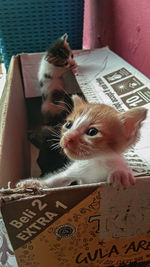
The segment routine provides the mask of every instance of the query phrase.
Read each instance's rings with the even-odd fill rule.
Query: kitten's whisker
[[[56,140],[60,140],[60,135],[52,135],[52,138],[51,136],[49,140],[56,139]]]
[[[72,110],[72,106],[70,105],[69,104],[69,103],[61,101],[58,102],[65,105],[65,109],[66,107],[68,111],[71,111]]]
[[[51,150],[55,150],[60,149],[60,146],[58,145],[54,145],[56,146],[50,146],[50,148]]]
[[[50,132],[52,136],[59,137],[60,137],[60,134],[58,132],[51,129],[49,132]]]
[[[45,141],[48,142],[54,140],[59,141],[60,140],[60,136],[54,136],[53,134],[53,137],[51,137]]]
[[[51,132],[51,136],[58,137],[60,137],[60,133],[58,132]]]
[[[50,141],[54,141],[52,145],[57,144],[61,143],[60,142],[60,139],[53,139]]]
[[[63,150],[60,151],[63,151],[63,155],[65,159],[68,159],[67,155],[65,154]]]
[[[69,112],[68,108],[66,107],[61,107],[59,108],[63,111],[65,111]]]
[[[59,140],[61,136],[60,135],[56,135],[52,134],[51,137],[52,135],[52,139],[55,138],[58,140]]]
[[[50,128],[47,128],[47,130],[51,133],[52,132],[53,133],[57,133],[57,131],[53,128],[54,129]]]
[[[57,139],[53,138],[55,139],[50,139],[51,142],[55,142],[59,143],[59,141],[61,140]]]
[[[51,147],[57,147],[55,146],[60,147],[59,143],[54,143],[49,146]]]
[[[65,102],[65,104],[69,109],[71,111],[73,106],[69,103],[67,102]],[[68,96],[69,96],[69,95],[68,94]]]
[[[52,133],[50,137],[49,135],[49,139],[46,140],[51,141],[51,139],[56,138],[56,139],[60,139],[60,135],[53,134]]]
[[[49,147],[54,148],[55,147],[60,148],[60,145],[58,144],[53,144]]]
[[[58,136],[60,135],[60,128],[59,131],[57,130],[52,131],[52,134],[54,134]]]
[[[59,123],[55,126],[60,128],[58,129],[59,133],[61,131],[60,127],[61,128],[63,124],[64,123]]]
[[[67,107],[63,107],[60,105],[56,105],[58,106],[60,110],[64,111],[68,111]]]

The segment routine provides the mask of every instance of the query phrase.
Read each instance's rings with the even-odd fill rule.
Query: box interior
[[[41,97],[40,90],[37,79],[37,74],[39,63],[43,54],[42,52],[38,54],[23,54],[13,57],[10,64],[8,75],[0,105],[1,110],[0,115],[0,175],[1,177],[0,186],[4,187],[8,185],[8,181],[11,181],[13,185],[19,180],[23,178],[40,176],[40,171],[36,161],[37,161],[39,150],[28,141],[28,130],[32,131],[34,129],[38,128],[43,122],[40,110],[41,102]],[[79,74],[75,78],[71,71],[67,73],[65,79],[65,88],[69,94],[82,93],[78,84],[79,83],[85,96],[88,101],[101,101],[107,104],[113,105],[117,105],[125,110],[132,108],[126,104],[132,100],[134,106],[144,104],[149,108],[149,90],[148,88],[149,80],[135,69],[107,48],[107,47],[100,50],[102,51],[96,50],[92,53],[86,50],[73,52],[78,56]],[[134,79],[135,77],[138,84],[137,91],[131,90],[129,97],[127,88],[127,97],[120,97],[120,89],[114,89],[114,83],[124,85],[124,80],[126,81]],[[113,81],[111,86],[106,78],[113,74],[117,67],[119,69],[117,72],[121,80],[120,83]],[[141,147],[139,142],[136,152],[142,151],[145,149],[142,155],[147,155],[147,147]],[[101,79],[96,83],[95,77],[100,74],[105,79],[105,83],[99,84]],[[145,142],[150,139],[145,139],[147,134],[143,134]],[[146,128],[143,127],[142,131],[142,135]],[[94,61],[94,65],[90,63]],[[90,84],[90,88],[88,88],[89,82]],[[149,162],[148,156],[146,159]],[[137,158],[138,162],[141,159]],[[146,124],[149,120],[148,117]],[[92,79],[94,80],[90,83]]]
[[[73,187],[51,189],[45,194],[35,194],[31,198],[19,196],[19,199],[12,197],[10,203],[4,190],[0,190],[6,195],[2,210],[3,217],[12,242],[16,239],[16,245],[13,244],[18,262],[22,265],[22,255],[26,255],[24,266],[37,261],[47,266],[51,261],[54,266],[62,266],[62,262],[60,256],[64,250],[63,256],[66,261],[67,266],[76,266],[81,263],[107,266],[113,265],[117,266],[118,262],[122,263],[125,262],[148,261],[149,257],[149,221],[150,215],[149,188],[150,180],[148,176],[144,179],[140,174],[135,186],[131,186],[126,190],[119,190],[105,183],[99,184],[84,185]],[[0,132],[0,187],[7,187],[8,181],[11,181],[13,185],[20,179],[32,176],[36,177],[40,175],[40,171],[37,167],[36,161],[38,156],[39,150],[28,141],[28,130],[32,130],[41,125],[42,120],[40,112],[41,98],[36,86],[35,87],[38,60],[36,56],[29,55],[23,54],[12,58],[5,88],[0,105]],[[80,92],[79,86],[73,76],[69,72],[66,78],[66,86],[73,93]],[[32,240],[25,240],[26,244],[18,248],[18,244],[17,233],[28,233]],[[17,220],[21,226],[20,229],[14,226],[11,233],[9,230],[11,220]],[[60,232],[65,234],[65,229],[76,230],[67,238],[63,238],[63,235],[58,235]],[[35,203],[39,202],[46,205],[41,211]],[[45,217],[49,225],[41,223]],[[111,67],[108,72],[112,75],[113,71]],[[34,250],[29,251],[32,243]],[[52,249],[56,247],[58,254]],[[107,72],[102,75],[108,77]],[[37,234],[31,237],[30,233]],[[115,68],[120,66],[115,63]],[[122,65],[120,70],[125,70]],[[10,197],[9,188],[7,191]],[[28,255],[30,256],[29,262]],[[102,93],[102,87],[100,93]]]
[[[37,84],[37,71],[40,59],[41,59],[41,54],[23,54],[12,57],[5,86],[3,95],[1,100],[2,104],[1,120],[0,153],[1,158],[0,161],[0,177],[2,177],[0,181],[0,187],[7,187],[9,180],[13,186],[20,179],[31,177],[39,177],[41,173],[40,169],[36,161],[40,150],[37,148],[28,141],[28,131],[34,130],[42,125],[43,121],[40,109],[41,105],[41,99],[39,87]],[[68,93],[81,93],[79,86],[73,74],[70,71],[65,78],[65,87]]]
[[[0,142],[0,187],[6,187],[9,180],[14,184],[21,178],[28,177],[30,170],[30,153],[29,144],[27,140],[27,116],[25,103],[24,98],[24,93],[23,86],[20,69],[20,60],[18,56],[12,58],[10,65],[6,83],[5,85],[4,92],[1,99],[1,114],[0,123],[1,127]]]

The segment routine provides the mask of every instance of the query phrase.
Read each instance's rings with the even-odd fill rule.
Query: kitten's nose
[[[76,144],[75,137],[73,136],[65,138],[64,137],[63,144],[63,148],[68,148],[74,146]]]

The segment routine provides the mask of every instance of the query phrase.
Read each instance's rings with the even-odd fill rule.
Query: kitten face
[[[110,106],[110,110],[106,105],[88,104],[84,104],[77,108],[67,119],[66,123],[62,129],[62,136],[60,144],[67,156],[72,159],[83,159],[92,158],[96,156],[103,156],[107,153],[112,153],[117,150],[120,143],[124,141],[123,134],[123,130],[120,122],[116,115],[116,112]]]
[[[49,48],[46,55],[46,60],[50,63],[57,67],[69,68],[74,66],[76,64],[74,58],[72,51],[68,43],[67,42],[68,35],[66,34],[59,39],[51,46]]]
[[[134,122],[132,121],[133,130],[129,128],[129,124],[126,125],[123,118],[127,117],[128,120],[125,119],[125,121],[129,121],[132,117],[128,116],[129,111],[122,114],[118,112],[113,108],[107,105],[103,104],[98,104],[86,103],[81,100],[77,97],[73,112],[69,115],[65,123],[62,128],[62,136],[60,141],[60,145],[63,149],[66,155],[71,159],[89,159],[95,157],[103,157],[117,153],[121,153],[125,151],[129,145],[133,144],[136,140],[138,135],[136,131],[134,126]],[[138,125],[137,119],[139,119],[140,122],[145,119],[146,114],[146,110],[144,109],[143,113],[138,111],[134,117],[136,117],[135,122],[136,125]],[[141,119],[137,118],[137,113],[142,114],[140,118]],[[133,131],[134,133],[135,137],[133,139]],[[138,131],[140,125],[137,130]]]

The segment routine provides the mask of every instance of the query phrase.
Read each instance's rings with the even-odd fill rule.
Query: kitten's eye
[[[71,58],[74,58],[74,55],[72,53]]]
[[[89,130],[85,133],[90,136],[95,136],[98,132],[99,131],[95,128],[92,128],[88,129]]]
[[[70,121],[68,121],[67,123],[66,121],[65,128],[70,129],[71,128],[73,123]]]

